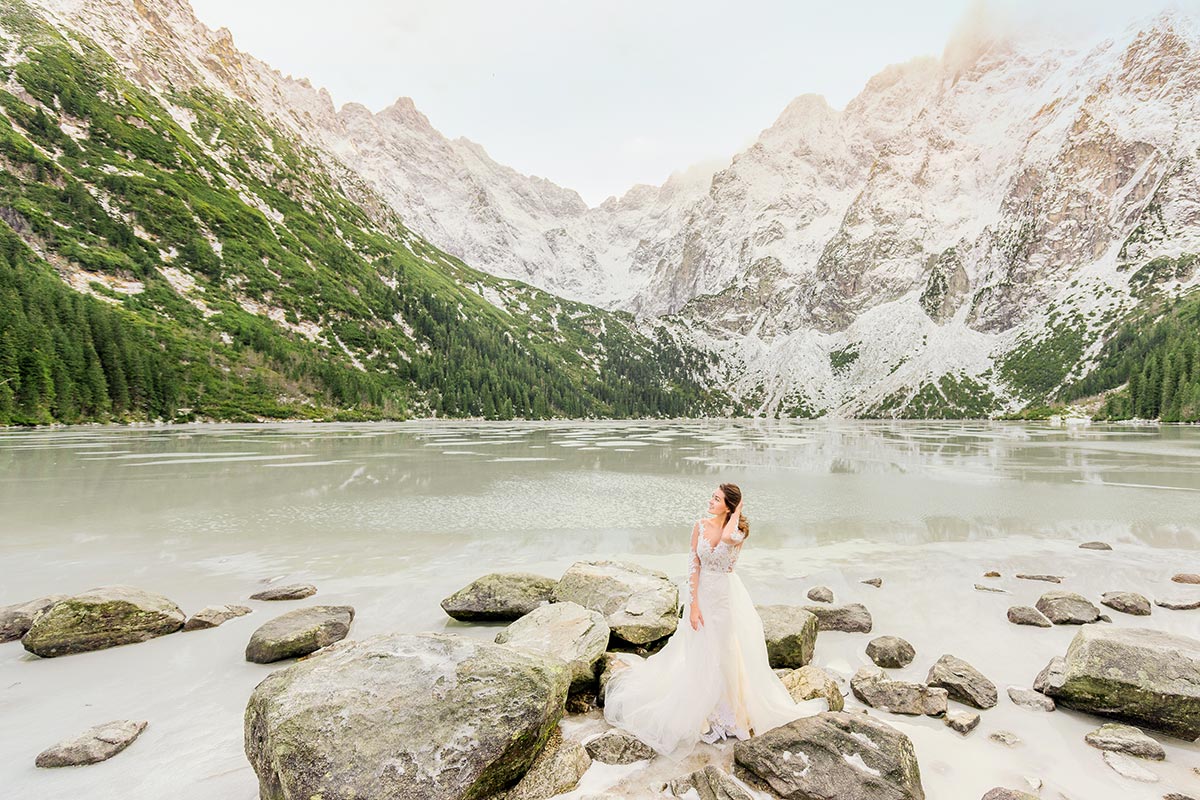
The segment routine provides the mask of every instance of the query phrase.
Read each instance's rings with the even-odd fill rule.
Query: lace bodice
[[[693,572],[721,572],[728,573],[734,570],[744,536],[740,531],[735,531],[728,540],[723,539],[714,547],[707,539],[700,521],[696,521],[696,544],[692,552],[692,561],[689,578]]]

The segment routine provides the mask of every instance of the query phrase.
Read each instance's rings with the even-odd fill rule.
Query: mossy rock
[[[177,605],[165,596],[128,586],[117,585],[97,588],[61,601],[35,617],[22,642],[26,650],[39,656],[48,658],[140,642],[180,630],[185,622],[185,615]]]

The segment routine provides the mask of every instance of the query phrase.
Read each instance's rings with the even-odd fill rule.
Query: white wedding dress
[[[696,601],[704,620],[697,631],[690,624],[690,600],[685,602],[679,626],[661,650],[644,659],[625,653],[616,654],[627,666],[610,676],[604,694],[604,717],[610,725],[627,731],[663,755],[677,760],[686,757],[700,740],[710,743],[732,737],[745,739],[796,719],[829,710],[824,698],[797,703],[769,665],[762,622],[745,587],[734,570],[744,536],[740,532],[712,547],[698,521],[688,577],[699,571]]]

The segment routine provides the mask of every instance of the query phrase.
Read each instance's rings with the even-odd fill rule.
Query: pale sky
[[[329,89],[337,106],[355,100],[378,112],[400,96],[410,96],[442,134],[476,140],[496,161],[576,190],[592,206],[639,183],[661,184],[671,172],[699,162],[726,159],[751,144],[795,96],[811,92],[823,95],[840,109],[883,67],[923,55],[937,56],[976,0],[843,1],[779,0],[403,0],[191,0],[198,15],[209,27],[229,27],[237,46],[281,70]],[[1117,30],[1166,0],[989,0],[988,9],[1021,20],[1020,28],[1045,32],[1069,25]]]

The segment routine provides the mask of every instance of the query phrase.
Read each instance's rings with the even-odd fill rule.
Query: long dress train
[[[824,698],[796,703],[769,664],[762,622],[741,579],[733,570],[744,538],[739,534],[712,547],[698,521],[693,542],[691,569],[700,571],[696,601],[705,620],[697,631],[690,624],[691,598],[685,601],[679,626],[662,649],[643,660],[633,654],[617,654],[627,667],[616,671],[607,682],[604,698],[604,716],[611,725],[631,733],[659,753],[673,759],[685,758],[700,740],[711,742],[731,737],[745,739],[798,718],[829,710]]]

